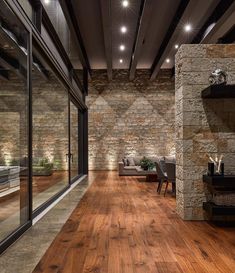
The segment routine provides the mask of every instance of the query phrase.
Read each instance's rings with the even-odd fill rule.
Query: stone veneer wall
[[[176,152],[177,174],[177,208],[178,212],[183,219],[192,220],[205,219],[202,207],[202,203],[211,197],[202,181],[202,175],[207,172],[208,155],[224,154],[225,173],[235,173],[235,99],[201,99],[201,91],[209,85],[208,80],[211,71],[217,68],[225,70],[228,74],[228,84],[235,84],[235,45],[182,45],[179,50],[176,56],[176,92],[175,96],[176,104]]]
[[[175,95],[174,81],[171,77],[171,70],[162,71],[155,81],[151,82],[148,80],[150,76],[148,70],[138,70],[134,81],[129,81],[129,74],[127,70],[115,70],[113,74],[113,80],[108,83],[106,71],[94,71],[92,74],[92,79],[89,84],[89,94],[87,98],[87,103],[89,110],[89,170],[117,170],[118,161],[122,159],[124,155],[144,155],[148,156],[159,155],[167,155],[174,154],[175,127],[175,108],[174,93]]]

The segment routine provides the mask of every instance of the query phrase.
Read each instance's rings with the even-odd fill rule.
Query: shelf
[[[235,216],[235,206],[228,206],[216,205],[212,202],[204,202],[203,204],[203,208],[209,215],[213,216],[217,215],[226,216]]]
[[[202,91],[201,96],[203,98],[235,98],[235,85],[227,85],[221,84],[219,85],[212,85],[206,88]]]
[[[230,175],[226,175],[222,176],[222,175],[213,176],[203,175],[203,182],[218,190],[219,189],[227,191],[232,190],[230,191],[235,190],[235,176]]]

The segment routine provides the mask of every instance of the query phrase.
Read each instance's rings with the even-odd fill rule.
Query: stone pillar
[[[186,220],[200,220],[205,219],[202,207],[203,202],[209,199],[210,195],[202,181],[202,175],[207,172],[208,155],[214,156],[219,153],[224,155],[225,173],[235,173],[235,99],[201,99],[201,91],[209,85],[208,77],[213,70],[220,68],[228,73],[228,84],[235,84],[235,45],[182,45],[176,55],[176,90],[175,94],[176,110],[176,148],[177,180],[177,210],[180,216]]]

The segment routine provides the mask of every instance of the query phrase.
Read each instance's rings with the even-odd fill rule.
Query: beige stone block
[[[224,51],[225,57],[230,58],[235,58],[235,45],[233,44],[229,44],[225,46],[225,51],[224,49],[225,53]]]
[[[206,51],[206,57],[209,58],[224,58],[225,56],[225,47],[227,46],[223,45],[219,44],[220,45],[216,44],[209,44],[208,46],[207,44]]]

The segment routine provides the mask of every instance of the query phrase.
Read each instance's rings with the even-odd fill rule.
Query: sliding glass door
[[[71,152],[70,161],[71,181],[73,181],[77,178],[81,171],[80,172],[79,163],[79,111],[75,104],[72,102],[70,102],[70,154]]]
[[[28,102],[29,98],[28,79],[28,46],[29,34],[16,16],[8,7],[4,1],[0,1],[0,95],[0,241],[1,241],[16,230],[17,230],[29,221],[29,171],[28,148]]]
[[[37,209],[69,186],[69,127],[68,123],[69,115],[69,105],[68,90],[61,82],[52,68],[52,66],[49,61],[42,56],[40,50],[35,42],[33,40],[33,55],[32,78],[32,105],[33,127],[33,140],[32,144],[33,156],[32,167],[33,183],[32,187],[33,191],[33,210]]]

